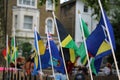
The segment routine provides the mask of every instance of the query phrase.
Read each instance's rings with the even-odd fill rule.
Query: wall
[[[61,15],[60,17],[61,21],[61,22],[64,26],[67,31],[73,38],[74,40],[74,34],[75,36],[74,32],[75,34],[75,7],[76,9],[75,5],[75,1],[74,0],[72,1],[66,2],[61,5],[61,13],[60,11]]]

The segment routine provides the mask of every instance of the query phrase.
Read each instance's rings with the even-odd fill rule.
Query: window
[[[46,10],[54,10],[54,6],[53,5],[52,0],[46,0]]]
[[[36,3],[34,2],[38,0],[19,0],[18,5],[18,6],[29,7],[35,7],[36,5]]]
[[[88,12],[88,6],[86,5],[84,5],[84,12]]]
[[[15,15],[15,26],[17,29],[18,25],[17,27],[18,21],[17,23],[18,19],[18,17],[19,16]]]
[[[46,33],[47,31],[50,32],[52,34],[54,34],[54,28],[53,19],[52,18],[48,18],[46,21]]]
[[[24,16],[24,29],[32,29],[33,17],[34,16]]]

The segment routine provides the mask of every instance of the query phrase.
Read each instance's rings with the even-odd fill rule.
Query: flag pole
[[[37,33],[36,28],[35,26],[35,38],[37,39],[35,39],[37,43],[37,47],[38,51],[37,54],[38,52],[38,56],[40,67],[40,72],[42,72],[41,60],[39,48],[38,43],[38,39],[36,31]],[[42,76],[42,75],[41,74],[41,76]]]
[[[52,54],[51,49],[49,37],[48,28],[47,29],[47,37],[49,50],[50,56],[50,60],[52,65],[52,69],[54,80],[55,78],[55,76],[53,64]]]
[[[120,75],[117,63],[114,50],[113,47],[113,46],[110,35],[108,28],[108,27],[105,17],[103,10],[102,5],[100,0],[98,0],[99,5],[101,10],[104,22],[106,27],[108,38],[109,39],[112,52],[113,57],[115,64],[115,68],[116,66],[117,73],[119,80],[120,80]]]
[[[7,79],[8,77],[8,33],[6,36],[6,54],[7,58],[6,62],[7,72]]]
[[[60,35],[59,34],[57,25],[55,17],[54,11],[52,12],[54,20],[54,21],[56,28],[57,33],[59,42],[62,55],[64,65],[67,78],[67,80],[69,80],[69,79],[66,66],[65,61],[64,55],[63,54],[62,45],[60,41]]]
[[[78,11],[78,13],[80,21],[80,26],[82,30],[81,29],[82,32],[83,40],[86,53],[87,57],[88,63],[90,74],[91,80],[93,80],[92,72],[91,69],[89,57],[87,47],[85,40],[85,37],[83,27],[81,16],[80,11]]]
[[[14,51],[13,51],[15,54],[15,68],[16,80],[17,78],[17,72],[16,74],[17,70],[16,72],[17,68],[16,57],[16,47],[15,42],[16,44],[15,39],[15,27],[13,27],[14,29],[13,28],[13,33],[14,45]]]

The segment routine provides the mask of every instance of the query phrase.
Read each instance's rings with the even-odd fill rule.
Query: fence
[[[16,73],[17,74],[17,78],[15,78],[15,73],[16,72],[9,72],[9,76],[8,74],[9,77],[9,80],[40,80],[38,75],[36,76],[28,75],[27,77],[23,71],[20,71]],[[94,79],[92,80],[118,80],[118,77],[116,75],[112,75],[110,76],[93,76]],[[4,76],[3,75],[3,71],[1,71],[0,74],[0,80],[1,80],[6,80],[7,76],[8,75],[4,73]],[[54,80],[53,78],[49,77],[43,76],[43,80]],[[69,76],[69,78],[70,80],[74,80],[74,77],[76,76]],[[90,76],[85,76],[86,79],[84,80],[90,80]],[[4,79],[2,78],[4,77]],[[47,71],[46,72],[47,74]],[[49,72],[48,73],[49,75]],[[46,78],[47,78],[48,79],[46,79]]]

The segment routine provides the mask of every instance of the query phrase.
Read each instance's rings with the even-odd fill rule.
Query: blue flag
[[[64,74],[65,74],[65,71],[62,57],[60,56],[59,51],[51,36],[49,33],[49,35],[50,47],[52,56],[52,60],[53,64],[55,70]],[[51,65],[51,62],[48,63]]]
[[[91,69],[94,74],[97,75],[99,71],[102,60],[102,58],[96,59],[95,57],[91,59],[93,60],[91,62],[90,66],[91,64]]]
[[[50,59],[49,50],[46,44],[46,49],[44,55],[42,55],[40,56],[42,69],[46,69],[46,68],[50,67],[49,62]],[[32,74],[34,75],[38,74],[39,69],[40,70],[39,58],[40,57],[36,54],[34,58],[34,68]]]
[[[110,42],[108,38],[108,34],[107,35],[106,31],[107,33],[106,28],[108,28],[108,32],[109,32],[110,38],[112,42],[113,49],[115,50],[116,48],[114,35],[112,26],[108,18],[107,17],[106,13],[104,12],[105,19],[107,24],[107,25],[106,27],[103,19],[103,17],[102,15],[99,23],[99,25],[103,27],[105,36],[105,40],[103,42],[100,46],[98,51],[96,55],[96,59],[97,58],[103,57],[112,53],[111,50]]]
[[[93,32],[88,38],[86,41],[87,46],[88,50],[94,58],[95,56],[96,58],[97,59],[103,57],[111,53],[111,49],[110,44],[108,37],[108,34],[106,32],[106,28],[108,28],[109,34],[111,38],[113,47],[115,49],[116,48],[115,45],[115,41],[112,27],[109,20],[108,19],[105,13],[106,12],[104,12],[106,23],[107,21],[107,25],[106,27],[103,19],[103,16],[101,16],[100,21],[96,28]]]
[[[108,19],[105,12],[104,13],[101,17],[100,20],[100,21],[97,27],[97,28],[101,27],[103,30],[104,31],[104,35],[100,35],[105,37],[105,39],[99,36],[99,40],[97,36],[96,38],[96,42],[97,43],[93,42],[94,40],[91,41],[92,43],[94,43],[92,45],[91,43],[92,46],[91,47],[93,47],[95,48],[96,49],[92,51],[92,48],[90,51],[90,40],[87,45],[89,45],[89,47],[88,48],[90,52],[90,54],[91,52],[94,57],[92,60],[91,65],[92,70],[96,75],[99,71],[102,60],[103,57],[107,55],[111,54],[111,50],[110,43],[108,37],[108,33],[107,35],[106,31],[107,33],[106,28],[108,28],[109,33],[112,43],[114,50],[116,49],[114,36],[112,27],[109,20]],[[103,19],[103,15],[105,16],[105,20],[106,20],[107,25],[106,27]],[[95,46],[98,46],[96,47],[94,47],[95,44]],[[93,34],[92,36],[94,36]],[[98,43],[97,41],[98,39]]]
[[[100,45],[101,45],[105,38],[104,32],[102,27],[98,24],[98,25],[94,31],[92,32],[90,36],[88,36],[88,38],[86,40],[87,47],[88,51],[89,52],[91,56],[95,57]]]
[[[42,39],[40,38],[40,36],[37,31],[34,31],[34,45],[35,45],[35,56],[34,56],[34,69],[32,73],[34,75],[38,74],[38,71],[40,71],[40,61],[41,61],[41,67],[42,67],[42,69],[48,68],[49,66],[48,62],[49,62],[49,52],[48,49],[46,48],[46,50],[45,50],[45,47],[43,42]],[[39,53],[38,53],[38,50],[39,50]],[[39,53],[40,53],[40,54]]]

